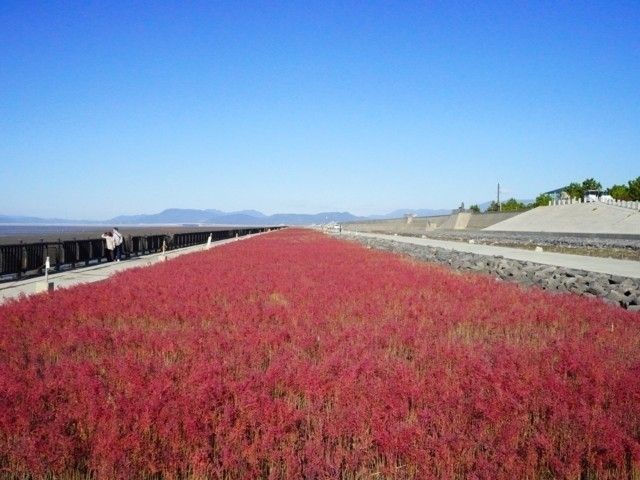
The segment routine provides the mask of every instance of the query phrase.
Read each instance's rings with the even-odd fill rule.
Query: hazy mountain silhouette
[[[229,225],[300,225],[319,224],[331,222],[341,222],[366,219],[400,218],[406,214],[414,214],[421,216],[448,214],[452,210],[410,209],[400,209],[383,215],[357,216],[347,212],[322,212],[315,214],[282,213],[267,215],[255,210],[246,210],[229,212],[213,209],[185,209],[171,208],[155,214],[121,215],[109,219],[96,221],[59,219],[49,219],[36,217],[0,215],[0,223],[49,224],[98,224],[121,225],[146,224],[206,224]]]

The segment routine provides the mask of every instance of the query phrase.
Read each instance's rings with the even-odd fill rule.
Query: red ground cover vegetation
[[[95,478],[444,478],[449,479],[638,478],[640,466],[640,316],[593,300],[524,289],[479,275],[463,275],[304,230],[285,230],[120,274],[107,281],[0,305],[0,471],[7,475],[77,474]]]

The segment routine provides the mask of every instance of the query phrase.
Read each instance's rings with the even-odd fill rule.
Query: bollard
[[[51,257],[47,256],[45,262],[45,283],[49,284],[48,279],[49,272],[50,266],[50,258]]]

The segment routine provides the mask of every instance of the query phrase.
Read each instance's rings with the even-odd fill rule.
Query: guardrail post
[[[64,261],[64,251],[61,240],[59,239],[58,239],[56,247],[56,255],[55,257],[56,265],[55,267],[57,272],[61,270],[61,266]]]
[[[27,262],[28,260],[27,255],[27,251],[26,246],[24,246],[22,240],[21,243],[21,251],[20,262],[19,273],[18,277],[19,279],[23,272],[26,272]]]
[[[40,258],[41,265],[45,262],[45,256],[48,261],[48,257],[46,257],[46,252],[44,247],[45,247],[43,239],[40,239],[40,244],[42,256]],[[41,266],[38,269],[39,274],[42,274],[43,272],[43,267]]]

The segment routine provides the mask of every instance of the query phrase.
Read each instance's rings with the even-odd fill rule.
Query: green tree
[[[511,198],[504,202],[501,202],[501,209],[496,201],[492,201],[487,209],[487,212],[496,212],[501,211],[505,212],[523,210],[527,208],[527,207],[524,203],[520,202],[513,198]]]
[[[598,190],[598,191],[602,190],[602,186],[600,182],[597,181],[593,178],[587,178],[589,179],[585,179],[582,183],[582,187],[583,193],[588,190]]]
[[[628,183],[628,189],[630,200],[639,201],[640,201],[640,176],[632,180],[631,179]]]
[[[571,184],[564,188],[564,191],[572,198],[582,198],[584,194],[584,190],[582,185],[576,182],[572,182]]]
[[[508,212],[512,211],[516,211],[525,209],[527,207],[521,202],[520,202],[513,198],[510,198],[510,199],[503,203],[502,206],[502,211]]]
[[[533,204],[532,203],[532,207],[544,206],[548,206],[550,201],[553,200],[551,196],[547,194],[541,194],[536,197],[536,198]]]
[[[632,200],[627,185],[617,185],[617,184],[610,187],[607,192],[610,196],[617,200]]]
[[[498,212],[499,210],[499,206],[497,202],[496,201],[492,201],[487,209],[487,212]]]
[[[474,213],[480,213],[480,209],[478,205],[476,204],[469,206],[469,210]]]

